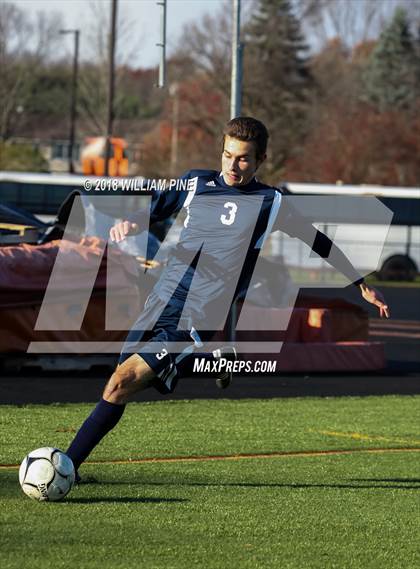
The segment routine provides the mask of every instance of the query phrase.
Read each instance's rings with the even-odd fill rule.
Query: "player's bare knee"
[[[111,377],[104,391],[109,395],[113,394],[113,398],[124,397],[126,393],[132,391],[132,389],[136,380],[136,374],[132,371],[125,369],[117,368]]]
[[[103,398],[109,402],[116,403],[120,404],[125,402],[122,399],[122,391],[121,387],[118,383],[114,381],[114,374],[109,380],[106,385],[103,392]]]
[[[116,368],[104,390],[104,398],[109,401],[116,403],[126,403],[131,395],[146,388],[150,385],[151,375],[144,370],[135,360],[130,362],[128,360]]]

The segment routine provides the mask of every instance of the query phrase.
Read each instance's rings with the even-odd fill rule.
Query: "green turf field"
[[[35,503],[24,496],[18,485],[16,467],[0,467],[0,568],[11,568],[162,568],[338,568],[414,569],[420,567],[420,451],[420,396],[355,398],[188,401],[130,404],[118,428],[102,443],[80,473],[97,477],[101,482],[74,488],[64,503]],[[91,406],[83,405],[0,407],[0,464],[16,465],[30,449],[48,445],[65,448]],[[355,451],[341,454],[333,450]]]

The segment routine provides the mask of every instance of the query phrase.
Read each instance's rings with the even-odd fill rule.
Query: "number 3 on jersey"
[[[225,225],[231,225],[234,223],[236,215],[238,208],[237,204],[233,202],[227,202],[224,204],[224,208],[228,209],[228,214],[222,214],[220,217],[221,222]]]

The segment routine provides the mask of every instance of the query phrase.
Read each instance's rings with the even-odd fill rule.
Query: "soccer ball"
[[[32,499],[39,501],[57,501],[63,499],[71,489],[75,480],[75,470],[71,459],[61,451],[55,448],[49,447],[44,447],[32,451],[25,457],[21,464],[19,471],[19,481],[24,493]]]

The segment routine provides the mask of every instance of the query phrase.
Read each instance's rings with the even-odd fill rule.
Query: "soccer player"
[[[187,214],[180,238],[159,280],[146,301],[144,310],[128,335],[118,365],[105,387],[102,398],[81,427],[67,451],[77,470],[96,445],[118,422],[133,394],[152,386],[162,393],[171,393],[180,377],[187,376],[191,371],[191,360],[225,316],[233,299],[247,289],[263,242],[270,233],[279,229],[306,242],[320,256],[326,258],[358,287],[363,298],[378,307],[380,316],[389,316],[388,307],[380,292],[367,285],[342,251],[285,201],[280,190],[257,181],[255,174],[266,158],[268,131],[261,122],[251,117],[239,117],[228,122],[224,130],[221,171],[193,170],[184,175],[188,191],[154,192],[150,212],[139,211],[110,229],[110,239],[117,243],[147,227],[150,218],[151,223],[164,220],[184,207]],[[235,357],[233,348],[208,354],[208,358]],[[219,387],[226,387],[230,381],[230,373],[217,378]]]

